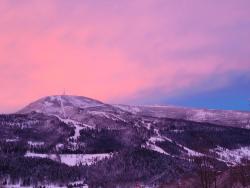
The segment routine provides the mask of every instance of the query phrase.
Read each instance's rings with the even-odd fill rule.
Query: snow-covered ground
[[[12,184],[7,184],[9,185],[1,185],[1,188],[33,188],[33,186],[23,186],[20,184],[14,184],[16,185]],[[69,186],[62,186],[51,184],[47,184],[49,185],[41,185],[41,187],[52,188],[66,188]],[[89,186],[85,184],[83,184],[80,182],[73,182],[68,185],[77,185],[81,184],[81,186],[77,186],[83,188],[88,188]]]
[[[161,142],[165,141],[165,139],[161,137],[150,137],[149,141],[153,143],[157,142]]]
[[[196,112],[191,115],[190,116],[188,119],[192,121],[203,121],[209,118],[213,118],[215,116],[215,112],[211,111],[210,111],[199,109],[196,110],[193,110],[193,112]]]
[[[156,145],[156,142],[159,142],[168,141],[172,143],[174,142],[177,146],[181,147],[182,149],[186,151],[189,156],[203,156],[203,154],[190,149],[182,145],[177,143],[178,142],[175,142],[171,139],[165,136],[163,136],[160,134],[158,129],[155,129],[154,131],[156,135],[157,136],[150,137],[148,141],[145,143],[147,144],[142,146],[142,147],[153,150],[154,151],[168,155],[171,155],[163,150],[163,149]]]
[[[61,118],[60,116],[54,115],[55,116],[61,121],[68,125],[74,126],[75,130],[75,133],[73,137],[71,138],[74,138],[76,140],[80,135],[80,131],[83,129],[89,128],[92,129],[95,127],[85,124],[86,123],[82,123],[71,119],[66,118],[68,119]]]
[[[74,186],[73,187],[75,186],[83,188],[88,188],[88,185],[86,184],[82,181],[74,181],[76,182],[72,182],[68,184],[68,187]]]
[[[94,100],[84,97],[75,96],[65,95],[57,95],[55,96],[46,97],[40,100],[40,102],[48,108],[48,107],[57,106],[55,105],[59,102],[60,103],[62,102],[64,106],[71,106],[83,108],[97,106],[104,105],[98,101]]]
[[[218,155],[220,160],[227,162],[228,165],[235,165],[240,164],[242,159],[246,159],[250,160],[250,146],[244,147],[243,147],[236,149],[229,150],[229,149],[218,146],[217,147],[217,148],[210,150],[210,152],[214,152]]]
[[[7,122],[9,121],[3,122],[3,125],[13,127],[17,127],[22,129],[26,128],[30,128],[34,125],[40,122],[37,120],[28,120],[30,121],[26,121],[25,123],[20,122],[22,123],[18,122]]]
[[[16,142],[20,140],[17,138],[13,138],[15,139],[6,139],[6,142]]]
[[[96,162],[104,159],[107,158],[111,157],[111,154],[104,153],[106,154],[64,154],[60,155],[61,159],[61,162],[66,164],[70,166],[75,166],[81,164],[86,165],[90,165]]]
[[[125,122],[128,122],[119,116],[111,113],[99,111],[89,111],[86,113],[93,115],[95,115],[107,118],[107,119],[111,119],[115,121],[118,120]]]
[[[25,113],[34,112],[43,113],[51,115],[59,115],[62,117],[66,118],[67,114],[67,112],[71,112],[79,108],[85,108],[101,106],[105,105],[102,102],[92,99],[85,97],[80,96],[62,95],[56,95],[52,96],[44,97],[30,104],[18,112],[21,113]]]
[[[121,109],[122,110],[129,112],[133,114],[134,114],[138,113],[142,110],[136,106],[124,105],[117,105],[117,104],[112,106],[117,107]]]
[[[203,156],[203,154],[190,149],[182,145],[177,143],[176,141],[175,144],[185,150],[189,156],[195,156],[200,157],[198,156]],[[172,143],[174,142],[170,139],[166,137],[165,138],[165,139]]]
[[[69,166],[76,166],[81,164],[84,165],[90,165],[96,162],[112,156],[112,153],[96,154],[58,154],[60,155],[52,154],[41,154],[29,152],[28,151],[25,155],[25,157],[44,158],[48,158],[52,160],[60,162],[68,165]]]
[[[160,147],[152,143],[148,142],[147,141],[145,145],[142,145],[142,148],[145,148],[150,150],[155,151],[159,153],[165,154],[166,155],[170,155],[170,154],[166,152]]]
[[[28,141],[28,144],[31,146],[37,147],[45,145],[44,144],[44,142],[40,142]]]

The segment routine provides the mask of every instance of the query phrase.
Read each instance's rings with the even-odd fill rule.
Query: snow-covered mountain
[[[31,169],[29,176],[34,177],[33,182],[39,178],[41,182],[56,178],[47,177],[44,181],[40,176],[34,176],[33,171],[43,173],[45,168],[47,173],[60,174],[57,178],[67,182],[74,181],[80,181],[95,186],[103,185],[103,182],[110,183],[116,182],[120,183],[141,181],[147,185],[151,185],[156,183],[171,182],[187,176],[195,177],[197,169],[197,159],[209,158],[209,166],[215,171],[221,172],[250,160],[250,147],[249,112],[197,109],[169,106],[138,106],[106,104],[97,100],[79,96],[60,95],[45,97],[30,104],[15,114],[0,115],[0,161],[9,159],[8,168],[0,165],[0,173],[10,176],[21,168]],[[15,170],[1,172],[1,168]],[[12,163],[17,163],[13,168]],[[24,177],[20,172],[19,177]],[[121,187],[125,187],[122,183]]]
[[[90,107],[100,106],[104,104],[103,103],[99,101],[85,97],[81,96],[61,95],[57,95],[53,96],[49,96],[45,97],[33,102],[18,112],[19,113],[28,113],[33,111],[35,112],[39,112],[47,114],[55,114],[62,115],[62,116],[69,111],[78,108],[82,108],[82,109]]]
[[[115,106],[127,111],[134,113],[132,114],[147,116],[157,117],[162,118],[166,118],[181,119],[199,122],[203,122],[221,125],[239,127],[246,128],[250,129],[250,112],[248,111],[221,110],[207,109],[189,108],[185,107],[169,106],[141,106],[121,105],[117,105]]]
[[[219,125],[230,126],[245,128],[250,128],[250,112],[244,111],[223,110],[201,109],[171,106],[149,106],[118,105],[106,104],[97,100],[88,98],[87,97],[66,95],[58,95],[52,96],[45,97],[34,102],[25,107],[17,113],[29,113],[33,111],[48,114],[57,115],[63,118],[69,118],[75,120],[81,121],[87,114],[91,114],[97,116],[110,116],[110,114],[115,114],[116,118],[123,118],[116,115],[121,114],[131,113],[137,116],[150,116],[158,118],[167,118],[188,120],[193,121],[210,123]]]

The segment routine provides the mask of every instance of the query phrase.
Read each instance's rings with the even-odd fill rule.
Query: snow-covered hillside
[[[64,114],[74,109],[80,108],[84,109],[85,108],[99,106],[103,105],[103,103],[99,101],[85,97],[80,96],[62,95],[56,95],[54,96],[50,96],[42,98],[34,102],[33,102],[18,112],[19,113],[29,113],[34,111],[36,112],[40,112],[48,114],[55,114],[59,115],[64,116],[67,114]]]
[[[120,116],[120,114],[131,113],[136,116],[150,116],[160,118],[166,118],[181,119],[199,122],[203,122],[226,126],[232,126],[237,127],[246,128],[250,129],[250,112],[244,111],[222,110],[199,109],[182,107],[170,106],[152,106],[146,105],[142,106],[124,105],[118,105],[106,104],[97,100],[88,98],[87,97],[67,95],[56,95],[42,98],[30,104],[22,109],[17,113],[29,113],[33,111],[40,112],[51,115],[57,115],[64,119],[69,118],[73,120],[81,121],[85,121],[86,117],[89,118],[91,114],[94,117],[102,116],[107,118],[105,119],[114,118],[119,119],[124,121],[124,117]]]
[[[130,112],[136,115],[147,116],[151,116],[161,118],[166,118],[181,119],[199,122],[204,122],[221,125],[228,126],[232,126],[250,129],[250,112],[246,111],[221,110],[205,109],[200,109],[175,106],[152,106],[146,105],[142,106],[120,105],[114,105],[117,107],[125,111]]]

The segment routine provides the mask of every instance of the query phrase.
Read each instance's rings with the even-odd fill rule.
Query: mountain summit
[[[59,115],[61,114],[65,114],[65,112],[73,110],[73,109],[82,108],[92,107],[102,105],[103,103],[97,100],[96,100],[81,96],[65,95],[52,95],[54,96],[50,96],[44,97],[33,102],[28,105],[19,111],[18,113],[25,113],[36,112],[48,114],[55,114]]]

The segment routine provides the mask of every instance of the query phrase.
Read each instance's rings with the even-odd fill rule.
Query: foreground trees
[[[242,163],[235,166],[230,166],[226,169],[224,171],[220,171],[216,169],[215,165],[215,161],[211,158],[203,156],[204,157],[199,157],[194,159],[195,162],[197,166],[197,174],[199,178],[199,182],[202,188],[220,188],[224,187],[231,188],[241,188],[250,187],[250,164],[249,160],[246,160],[242,161]]]
[[[197,165],[197,173],[200,179],[200,181],[202,188],[217,188],[217,177],[219,174],[219,172],[215,169],[214,164],[214,159],[212,159],[208,157],[202,156],[204,157],[199,157],[194,160]]]

